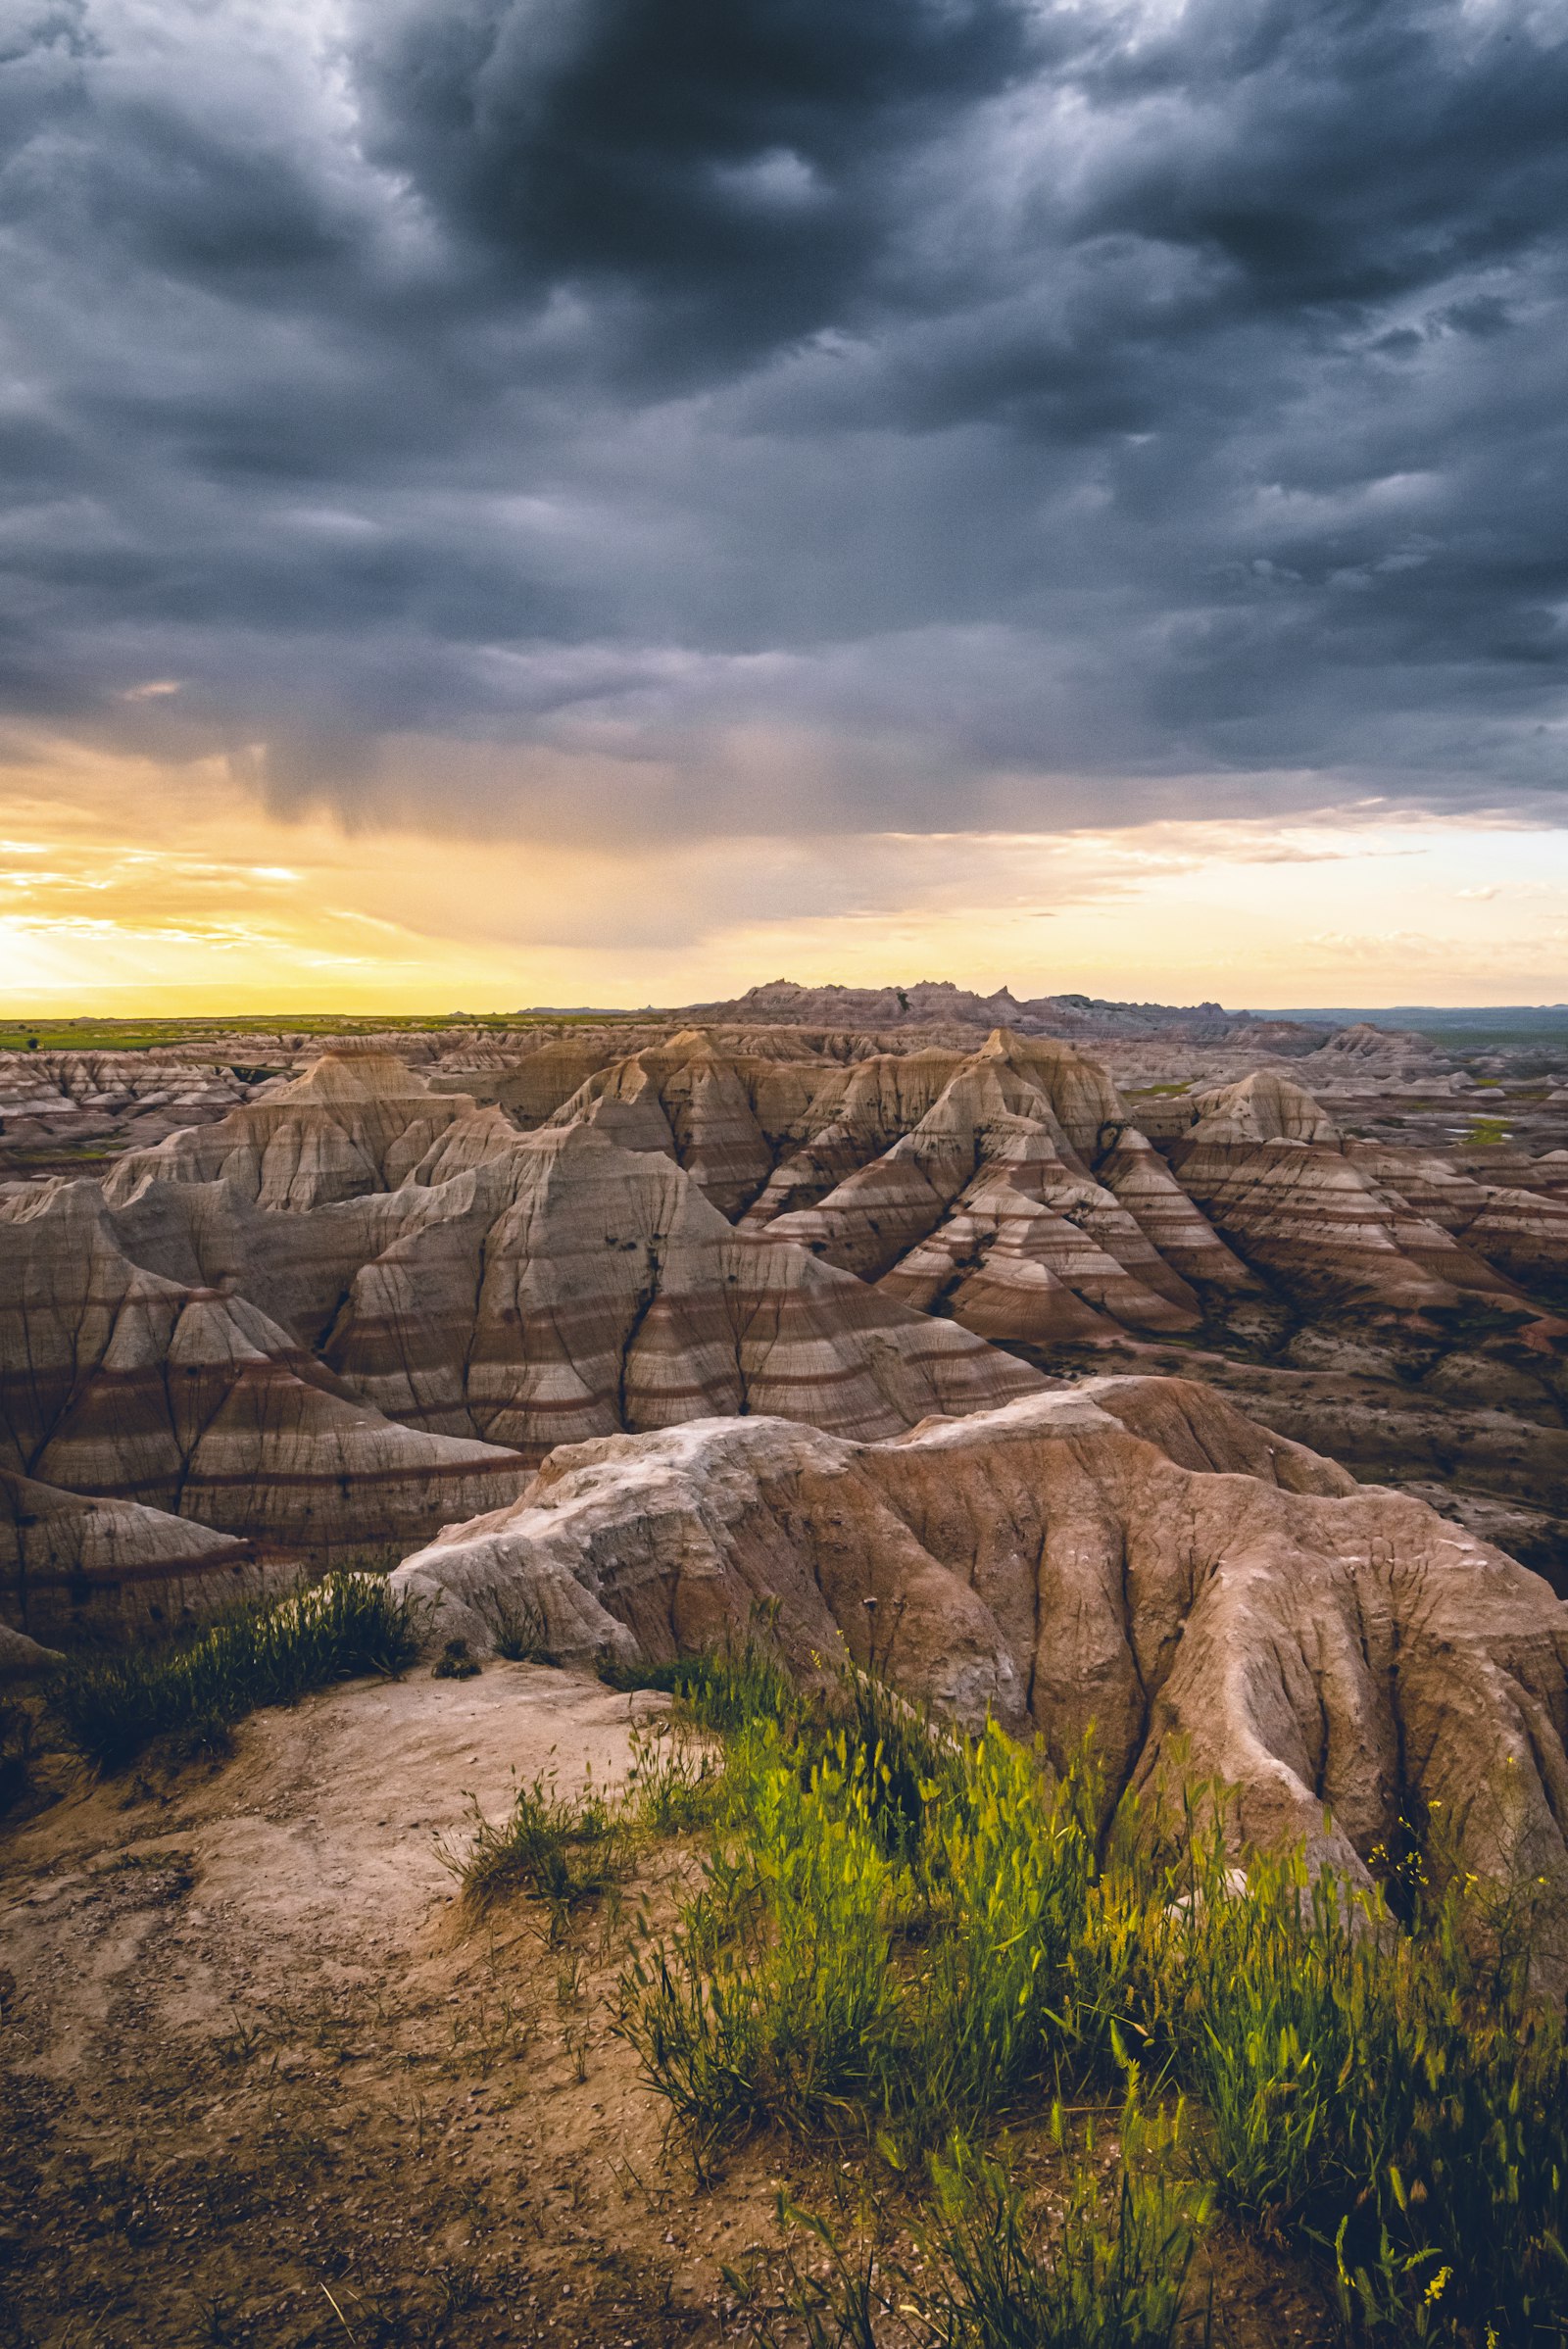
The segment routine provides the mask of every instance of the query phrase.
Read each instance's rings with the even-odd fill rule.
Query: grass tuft
[[[553,1777],[541,1776],[518,1793],[508,1816],[498,1824],[487,1821],[474,1803],[472,1811],[474,1834],[466,1855],[451,1862],[461,1882],[464,1901],[470,1910],[482,1911],[514,1891],[527,1891],[545,1900],[551,1912],[553,1938],[561,1938],[572,1912],[584,1902],[624,1880],[633,1865],[628,1820],[624,1808],[591,1789],[575,1801],[560,1797]]]
[[[1054,2232],[1047,2238],[1029,2225],[1022,2194],[1004,2164],[979,2154],[960,2136],[931,2166],[937,2213],[925,2238],[934,2256],[937,2284],[923,2289],[921,2315],[939,2349],[1172,2349],[1183,2321],[1189,2271],[1208,2215],[1208,2197],[1186,2186],[1177,2176],[1182,2118],[1147,2120],[1132,2087],[1120,2120],[1120,2160],[1109,2187],[1097,2161],[1093,2130],[1066,2165],[1064,2209]],[[1053,2114],[1053,2132],[1061,2147],[1064,2133],[1059,2104]]]
[[[786,1706],[763,1675],[759,1717],[726,1732],[727,1763],[703,1869],[668,1934],[646,1933],[623,1975],[620,2026],[697,2154],[764,2126],[876,2144],[899,2173],[926,2153],[949,2297],[924,2312],[930,2339],[956,2349],[1166,2340],[1207,2194],[1257,2234],[1316,2263],[1352,2343],[1445,2342],[1465,2349],[1568,2349],[1568,2043],[1561,2009],[1531,1996],[1532,1915],[1452,1867],[1420,1820],[1384,1856],[1396,1903],[1295,1853],[1234,1855],[1216,1788],[1176,1824],[1123,1806],[1102,1832],[1102,1790],[1087,1748],[1060,1783],[993,1726],[973,1740],[939,1733],[884,1690],[854,1681]],[[1063,2093],[1109,2096],[1129,2078],[1193,2105],[1180,2167],[1202,2186],[1177,2193],[1174,2137],[1139,2121],[1137,2162],[1124,2161],[1113,2257],[1100,2218],[1068,2199],[1087,2234],[1063,2263],[1036,2257],[1003,2173],[956,2145]],[[875,2341],[870,2275],[863,2263],[841,2270],[842,2304],[819,2303],[810,2338]],[[745,1699],[745,1674],[688,1683],[726,1725]]]
[[[337,1573],[281,1602],[253,1604],[177,1644],[132,1651],[70,1668],[53,1683],[49,1698],[70,1741],[97,1769],[108,1774],[123,1768],[158,1740],[179,1755],[223,1750],[232,1724],[262,1707],[292,1704],[310,1690],[364,1675],[399,1676],[414,1662],[417,1644],[410,1604],[393,1597],[379,1577]]]
[[[876,2349],[919,2342],[926,2349],[1172,2349],[1178,2337],[1200,2349],[1210,2329],[1188,2305],[1189,2273],[1209,2215],[1208,2196],[1181,2178],[1182,2114],[1147,2116],[1134,2079],[1119,2114],[1119,2158],[1106,2166],[1092,2126],[1070,2145],[1059,2103],[1052,2112],[1052,2130],[1062,2158],[1056,2208],[1045,2225],[1004,2160],[989,2156],[958,2132],[928,2159],[929,2216],[913,2224],[913,2259],[882,2251],[862,2210],[860,2239],[848,2249],[829,2223],[781,2197],[778,2217],[799,2235],[782,2263],[781,2289],[761,2306],[754,2277],[733,2276],[758,2349]]]
[[[481,1595],[472,1601],[491,1632],[496,1653],[505,1660],[556,1665],[559,1659],[550,1641],[548,1621],[541,1605],[527,1591],[496,1592]]]
[[[456,1638],[446,1642],[441,1654],[431,1669],[431,1678],[446,1680],[465,1680],[478,1676],[482,1668],[478,1660],[470,1654],[466,1639]]]
[[[600,1678],[610,1687],[624,1691],[647,1689],[674,1695],[687,1717],[701,1728],[717,1734],[732,1733],[758,1721],[796,1722],[808,1700],[778,1656],[762,1641],[750,1636],[743,1643],[658,1662],[624,1665],[608,1658],[599,1665]]]

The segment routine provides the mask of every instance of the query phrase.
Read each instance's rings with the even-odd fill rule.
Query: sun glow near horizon
[[[811,985],[939,978],[1025,995],[1075,989],[1129,1001],[1219,998],[1235,1007],[1350,1003],[1515,1003],[1562,996],[1568,955],[1568,837],[1554,830],[1366,811],[1291,823],[1173,821],[1113,830],[731,836],[608,847],[395,825],[352,830],[321,812],[290,820],[273,812],[219,759],[178,766],[73,748],[0,776],[0,982],[10,1014],[495,1011],[536,1003],[637,1005],[716,1000],[782,973]]]

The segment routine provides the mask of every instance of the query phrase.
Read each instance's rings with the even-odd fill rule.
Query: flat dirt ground
[[[639,2349],[750,2337],[725,2276],[776,2250],[779,2187],[814,2208],[853,2209],[854,2166],[762,2137],[733,2153],[700,2185],[614,2023],[616,1985],[640,1906],[659,1917],[693,1857],[676,1842],[650,1847],[638,1880],[552,1944],[539,1903],[513,1898],[477,1924],[461,1909],[441,1846],[465,1847],[474,1802],[499,1819],[516,1785],[553,1770],[563,1791],[621,1786],[666,1703],[544,1667],[492,1662],[476,1680],[357,1684],[243,1724],[230,1759],[165,1780],[80,1786],[0,1841],[0,2345],[14,2349],[141,2349],[164,2344],[579,2343]],[[1325,2349],[1335,2336],[1304,2278],[1217,2238],[1216,2342],[1240,2349]]]

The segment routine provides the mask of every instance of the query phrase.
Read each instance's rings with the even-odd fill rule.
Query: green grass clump
[[[1172,2156],[1179,2146],[1182,2119],[1146,2121],[1133,2088],[1121,2112],[1119,2168],[1109,2192],[1094,2162],[1094,2132],[1066,2167],[1064,2211],[1054,2235],[1043,2243],[1028,2224],[1021,2191],[1004,2164],[978,2154],[960,2136],[931,2166],[937,2214],[924,2238],[934,2256],[936,2283],[920,2289],[919,2313],[938,2349],[1171,2349],[1182,2324],[1189,2271],[1208,2214],[1207,2197],[1179,2181]],[[1063,2132],[1059,2104],[1053,2115],[1053,2131],[1061,2146]]]
[[[548,1621],[543,1608],[530,1593],[525,1590],[508,1593],[496,1592],[477,1596],[472,1602],[490,1631],[496,1653],[505,1660],[530,1662],[555,1666],[560,1658],[551,1643]]]
[[[289,1598],[247,1606],[182,1643],[132,1651],[78,1666],[60,1676],[49,1695],[69,1740],[101,1772],[122,1770],[156,1741],[172,1740],[183,1750],[221,1749],[232,1724],[259,1708],[293,1703],[310,1690],[368,1674],[396,1677],[413,1663],[418,1643],[409,1604],[392,1596],[381,1579],[361,1574],[335,1574]]]
[[[481,1911],[512,1892],[526,1891],[544,1899],[550,1910],[553,1938],[561,1939],[572,1911],[629,1875],[633,1859],[626,1810],[592,1788],[574,1800],[562,1798],[552,1776],[541,1776],[519,1791],[508,1816],[499,1825],[488,1821],[473,1805],[474,1835],[466,1856],[454,1863],[466,1906]]]
[[[1209,2327],[1188,2323],[1188,2276],[1210,2211],[1207,2192],[1180,2176],[1183,2114],[1147,2114],[1135,2077],[1119,2113],[1117,2157],[1106,2172],[1092,2124],[1071,2143],[1058,2102],[1050,2123],[1061,2160],[1057,2212],[1043,2226],[1006,2162],[987,2155],[959,2132],[928,2159],[929,2215],[913,2222],[913,2259],[879,2248],[874,2238],[848,2250],[832,2225],[780,2197],[780,2223],[802,2229],[811,2258],[787,2250],[775,2298],[762,2306],[752,2278],[734,2275],[758,2349],[876,2349],[883,2340],[934,2349],[1172,2349],[1179,2336],[1197,2349],[1209,2339]]]
[[[973,2118],[998,2108],[1053,2059],[1081,2068],[1091,2042],[1083,2031],[1083,1984],[1075,1979],[1076,1954],[1086,1946],[1089,1901],[1099,1873],[1095,1820],[1100,1786],[1088,1757],[1052,1797],[1044,1792],[1036,1760],[992,1726],[948,1774],[947,1799],[935,1806],[919,1861],[930,1921],[917,2071],[931,2115]]]
[[[1052,2280],[1023,2282],[1023,2224],[998,2173],[935,2149],[1073,2093],[1113,2098],[1129,2077],[1193,2105],[1180,2178],[1169,2174],[1176,2140],[1142,2152],[1168,2188],[1208,2192],[1257,2234],[1316,2264],[1355,2343],[1447,2342],[1461,2349],[1568,2349],[1568,2046],[1561,2010],[1532,1996],[1529,1904],[1503,1902],[1431,1850],[1399,1850],[1397,1903],[1296,1853],[1249,1855],[1245,1876],[1227,1846],[1217,1794],[1169,1841],[1129,1802],[1105,1829],[1102,1788],[1087,1749],[1060,1782],[993,1726],[974,1739],[940,1733],[885,1690],[846,1684],[728,1734],[726,1774],[703,1873],[666,1936],[647,1935],[623,1977],[622,2028],[697,2151],[769,2125],[877,2144],[901,2174],[925,2151],[951,2293],[929,2338],[968,2349],[1159,2338],[1161,2301],[1096,2332],[1087,2305],[1058,2319]],[[1184,2276],[1188,2200],[1158,2206],[1127,2171],[1118,2239],[1166,2245],[1149,2272]],[[1095,2308],[1117,2306],[1098,2251],[1088,2263]],[[869,2319],[841,2337],[875,2341]]]
[[[623,1690],[648,1689],[674,1695],[688,1718],[701,1728],[718,1734],[731,1733],[758,1721],[793,1722],[801,1718],[807,1699],[772,1648],[751,1636],[744,1642],[662,1661],[623,1665],[607,1658],[598,1669],[607,1686]]]
[[[1139,1962],[1154,2038],[1206,2116],[1206,2165],[1220,2198],[1266,2232],[1327,2254],[1350,2338],[1507,2343],[1510,2349],[1545,2349],[1568,2341],[1568,2049],[1560,2009],[1535,2002],[1529,1987],[1530,1920],[1453,1871],[1441,1890],[1417,1886],[1408,1930],[1400,1930],[1384,1901],[1326,1870],[1313,1876],[1298,1853],[1253,1855],[1244,1892],[1230,1889],[1219,1835],[1199,1839],[1187,1864],[1187,1906],[1150,1905]]]
[[[478,1676],[482,1669],[479,1661],[470,1654],[466,1640],[460,1638],[448,1640],[432,1668],[431,1678],[445,1680],[465,1680]]]
[[[876,2096],[899,2005],[891,1947],[905,1893],[904,1873],[882,1848],[864,1775],[840,1756],[815,1760],[804,1774],[772,1723],[749,1732],[730,1763],[727,1805],[747,1822],[739,1847],[721,1835],[673,1938],[635,1955],[623,1983],[624,2031],[698,2147],[770,2120],[799,2130],[848,2117]]]
[[[1090,1971],[1073,1965],[1096,1867],[1090,1773],[1076,1774],[1053,1798],[1043,1793],[1035,1762],[993,1728],[972,1747],[947,1743],[897,1699],[878,1698],[893,1724],[894,1756],[863,1735],[874,1709],[850,1695],[839,1718],[794,1734],[765,1721],[731,1741],[723,1818],[700,1884],[670,1937],[636,1954],[623,1986],[624,2027],[652,2080],[699,2146],[774,2122],[799,2132],[826,2126],[929,2142],[955,2124],[1000,2110],[1027,2083],[1085,2055],[1089,2034],[1069,2051],[1063,2010],[1079,2015]]]
[[[716,1816],[722,1793],[723,1762],[711,1739],[692,1735],[683,1723],[634,1735],[632,1766],[628,1786],[628,1801],[639,1825],[656,1835],[674,1836],[710,1827]],[[673,1726],[675,1735],[663,1734]]]

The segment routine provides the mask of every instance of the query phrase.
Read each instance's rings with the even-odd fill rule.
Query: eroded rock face
[[[783,1060],[722,1051],[711,1032],[696,1029],[604,1066],[551,1113],[555,1125],[590,1124],[631,1150],[672,1157],[742,1227],[792,1240],[890,1295],[1002,1343],[1046,1349],[1118,1335],[1183,1336],[1251,1300],[1272,1300],[1293,1315],[1370,1311],[1396,1320],[1448,1313],[1480,1299],[1522,1324],[1542,1321],[1568,1273],[1568,1182],[1544,1161],[1495,1160],[1496,1183],[1430,1157],[1348,1139],[1325,1108],[1282,1068],[1268,1065],[1218,1087],[1139,1101],[1146,1135],[1102,1065],[1069,1043],[998,1028],[975,1052],[933,1046],[835,1062],[798,1051]],[[1357,1067],[1378,1056],[1364,1040],[1338,1059]]]
[[[396,1426],[334,1377],[295,1337],[241,1295],[186,1285],[133,1260],[97,1186],[82,1182],[0,1193],[0,1468],[51,1487],[136,1501],[212,1529],[259,1539],[327,1560],[373,1559],[422,1527],[480,1506],[520,1485],[524,1463],[492,1447]]]
[[[1174,1037],[1215,1042],[1243,1036],[1257,1049],[1309,1052],[1321,1042],[1322,1031],[1295,1022],[1227,1011],[1215,1002],[1180,1006],[1111,1001],[1071,994],[1018,1001],[1005,986],[985,997],[948,982],[916,982],[906,987],[852,988],[836,985],[808,989],[786,979],[752,988],[742,998],[691,1007],[689,1015],[710,1022],[787,1022],[809,1027],[867,1030],[932,1026],[989,1029],[1000,1022],[1026,1034],[1091,1039]]]
[[[1425,1480],[1479,1463],[1490,1491],[1568,1519],[1568,1484],[1553,1463],[1567,1436],[1568,1159],[1508,1145],[1445,1156],[1349,1132],[1279,1065],[1129,1103],[1099,1060],[1056,1037],[907,1026],[889,1036],[764,1025],[415,1038],[425,1074],[371,1038],[242,1090],[230,1111],[123,1156],[107,1179],[0,1189],[0,1463],[58,1490],[122,1499],[306,1558],[383,1558],[519,1487],[552,1444],[723,1413],[782,1416],[874,1442],[932,1412],[984,1409],[1118,1352],[1147,1361],[1172,1342],[1227,1354],[1224,1377],[1266,1376],[1283,1422],[1375,1472]],[[1378,1047],[1355,1040],[1336,1060],[1352,1071],[1378,1062]],[[469,1062],[483,1104],[459,1088]]]
[[[290,1582],[294,1572],[286,1559],[270,1559],[250,1543],[143,1504],[73,1494],[8,1471],[0,1471],[0,1587],[24,1631],[46,1638],[83,1625],[132,1630],[149,1623],[172,1624]]]
[[[736,1233],[673,1161],[657,1152],[627,1153],[586,1121],[521,1137],[475,1171],[423,1190],[417,1219],[357,1276],[322,1353],[341,1377],[399,1420],[476,1433],[537,1460],[554,1444],[627,1428],[659,1428],[715,1412],[772,1412],[868,1438],[898,1432],[933,1409],[969,1410],[1041,1384],[1038,1375],[953,1324],[928,1321],[781,1240]]]
[[[345,1046],[327,1051],[298,1078],[234,1111],[218,1123],[177,1132],[151,1151],[131,1151],[116,1165],[105,1187],[111,1200],[128,1198],[145,1182],[205,1183],[219,1180],[264,1208],[303,1211],[330,1201],[395,1188],[443,1131],[472,1103],[437,1095],[399,1058],[388,1052],[357,1051]]]
[[[1041,1385],[1040,1375],[955,1324],[931,1322],[782,1240],[736,1232],[668,1152],[623,1150],[587,1117],[520,1134],[500,1108],[438,1093],[383,1053],[329,1054],[303,1076],[221,1120],[122,1158],[110,1181],[0,1188],[0,1469],[60,1492],[142,1504],[150,1523],[185,1519],[313,1563],[386,1562],[440,1525],[513,1496],[553,1444],[722,1411],[782,1413],[870,1439],[903,1430],[930,1411],[980,1408]],[[0,1555],[0,1590],[35,1608],[46,1575],[35,1538]],[[104,1557],[102,1572],[64,1568],[70,1588],[123,1588],[131,1568]],[[685,1084],[684,1138],[701,1149],[706,1086],[700,1071]]]
[[[0,1621],[0,1684],[41,1677],[66,1660],[62,1654],[43,1645],[25,1634],[19,1632]]]
[[[398,1569],[393,1585],[431,1603],[436,1630],[483,1643],[512,1609],[535,1610],[563,1653],[665,1656],[744,1633],[760,1603],[775,1611],[778,1639],[797,1662],[870,1655],[904,1687],[974,1722],[991,1711],[1012,1732],[1038,1734],[1059,1766],[1092,1728],[1116,1788],[1217,1779],[1238,1789],[1240,1834],[1255,1843],[1298,1840],[1358,1878],[1412,1797],[1446,1808],[1468,1867],[1501,1883],[1544,1882],[1545,1950],[1557,1978],[1568,1968],[1568,1609],[1516,1562],[1407,1495],[1359,1489],[1342,1469],[1259,1428],[1210,1391],[1187,1381],[1108,1378],[866,1445],[765,1420],[700,1422],[665,1434],[563,1447],[511,1507],[446,1534]]]

